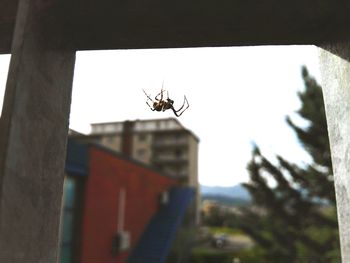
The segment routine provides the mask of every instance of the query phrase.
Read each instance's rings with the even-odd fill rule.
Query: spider
[[[189,106],[186,96],[184,96],[184,101],[182,106],[177,110],[175,110],[174,105],[173,107],[174,101],[169,98],[169,94],[167,91],[167,98],[163,100],[163,94],[165,91],[162,86],[161,92],[155,96],[155,100],[152,100],[150,96],[143,90],[148,99],[147,99],[146,103],[152,111],[163,111],[163,112],[169,109],[170,109],[174,112],[175,116],[180,117],[182,114]],[[148,101],[151,101],[153,104],[153,106],[150,105]]]

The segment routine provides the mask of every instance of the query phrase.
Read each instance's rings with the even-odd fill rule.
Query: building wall
[[[200,189],[198,179],[198,142],[194,137],[190,136],[188,136],[189,154],[189,165],[188,170],[189,168],[189,181],[188,185],[194,187],[196,190],[196,194],[195,201],[193,204],[193,208],[195,211],[195,224],[198,225],[200,224],[200,208],[201,200]]]
[[[175,185],[176,181],[163,176],[152,170],[134,163],[117,157],[98,148],[92,147],[90,150],[90,173],[86,183],[85,194],[85,201],[83,221],[81,263],[95,263],[108,262],[119,263],[124,262],[128,255],[129,251],[122,252],[113,258],[111,251],[112,249],[112,240],[118,229],[118,215],[120,191],[124,189],[126,194],[125,203],[124,231],[129,231],[131,234],[131,245],[134,246],[151,218],[157,211],[159,194],[163,191]]]
[[[166,173],[179,178],[185,179],[185,184],[188,185],[189,179],[189,161],[189,144],[188,135],[186,131],[182,130],[172,130],[163,132],[153,133],[154,139],[154,144],[152,145],[153,151],[152,161],[154,166],[160,170]]]
[[[143,133],[137,133],[133,135],[133,143],[132,156],[134,159],[144,163],[149,164],[151,163],[152,155],[152,147],[153,137],[151,133],[145,132],[141,132]]]
[[[188,152],[189,164],[188,170],[189,176],[189,185],[197,188],[198,186],[198,141],[193,138],[192,136],[188,136],[188,142],[189,148]]]
[[[101,137],[98,142],[102,145],[111,149],[118,152],[121,152],[122,144],[122,138],[120,135],[114,134],[109,134],[111,135],[101,136]]]
[[[166,119],[143,120],[109,123],[92,124],[92,136],[87,136],[95,139],[95,141],[115,151],[121,152],[143,163],[152,165],[162,172],[182,179],[184,185],[198,187],[198,139],[194,134],[182,126],[178,120],[173,118]]]

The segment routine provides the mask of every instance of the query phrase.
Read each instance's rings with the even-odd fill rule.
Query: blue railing
[[[170,250],[172,242],[175,238],[177,230],[182,223],[186,210],[194,196],[195,190],[189,187],[178,187],[170,190],[169,201],[167,205],[162,206],[156,215],[151,220],[148,226],[145,230],[138,243],[132,251],[126,263],[164,263]]]

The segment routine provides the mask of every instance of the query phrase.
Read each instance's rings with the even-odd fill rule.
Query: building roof
[[[88,136],[109,135],[107,134],[123,133],[123,128],[125,123],[135,123],[132,131],[133,133],[154,132],[165,132],[184,131],[191,135],[198,143],[200,138],[190,130],[184,127],[178,119],[171,117],[170,118],[154,119],[148,119],[140,120],[140,119],[115,122],[111,122],[95,123],[91,124],[92,130]],[[101,127],[105,126],[105,130]]]
[[[68,133],[69,137],[80,136],[84,135],[84,134],[70,128],[69,129]]]
[[[178,121],[178,119],[171,117],[167,118],[149,119],[144,119],[128,120],[122,121],[110,122],[92,123],[91,125],[92,127],[102,125],[113,125],[124,124],[125,122],[142,123],[158,123],[166,121],[172,122],[179,126],[179,128],[183,129],[187,129]]]

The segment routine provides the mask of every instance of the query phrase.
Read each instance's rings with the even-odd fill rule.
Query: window
[[[73,262],[72,260],[73,248],[73,244],[72,239],[73,241],[74,221],[74,212],[76,197],[76,181],[72,178],[66,176],[64,184],[64,191],[63,208],[61,226],[61,244],[60,259],[60,263],[69,263]]]
[[[176,158],[180,158],[183,154],[183,151],[179,149],[175,150],[175,156]]]
[[[143,149],[138,149],[137,152],[137,156],[140,158],[144,158],[146,154],[146,150],[142,148]]]
[[[147,137],[146,134],[140,134],[139,136],[138,134],[138,140],[141,142],[147,141],[146,140]]]

